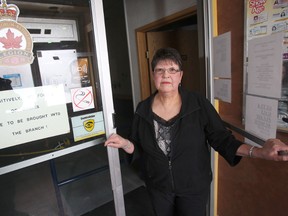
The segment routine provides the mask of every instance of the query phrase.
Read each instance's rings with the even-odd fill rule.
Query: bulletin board
[[[235,167],[231,168],[223,158],[219,156],[218,160],[217,201],[217,215],[265,215],[269,214],[280,215],[284,214],[282,209],[286,206],[285,198],[287,194],[286,178],[287,174],[287,163],[283,163],[247,158],[242,158],[241,162]],[[218,31],[219,35],[223,34],[227,32],[231,32],[231,51],[232,99],[230,103],[219,101],[219,112],[223,120],[233,126],[232,129],[234,135],[240,140],[245,142],[244,137],[250,138],[246,132],[244,126],[245,121],[243,113],[245,110],[245,98],[247,94],[245,87],[247,76],[243,76],[243,72],[247,72],[248,61],[247,56],[247,40],[248,26],[246,20],[247,17],[248,3],[261,3],[265,2],[269,3],[270,1],[256,0],[252,1],[244,0],[230,1],[232,0],[222,0],[217,2],[217,11]],[[287,144],[287,133],[277,131],[277,137]],[[242,199],[235,199],[235,196],[246,197]],[[257,137],[254,135],[249,132],[252,137]],[[259,144],[262,142],[254,140]],[[263,195],[263,190],[267,196]],[[270,98],[260,97],[264,99]],[[228,204],[227,200],[231,200]]]
[[[288,76],[288,30],[287,26],[288,20],[288,0],[282,0],[261,1],[249,0],[245,0],[245,12],[244,17],[245,22],[244,41],[244,86],[243,107],[244,113],[243,117],[246,130],[266,140],[267,138],[276,137],[277,131],[286,132],[288,131]]]

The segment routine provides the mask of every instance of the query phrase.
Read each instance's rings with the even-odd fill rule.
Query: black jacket
[[[235,165],[240,161],[241,157],[235,155],[238,148],[242,143],[234,138],[230,131],[225,128],[222,121],[214,108],[207,99],[195,93],[188,92],[179,88],[182,100],[182,105],[179,117],[176,121],[179,126],[174,138],[171,143],[171,157],[170,162],[158,146],[155,137],[151,104],[156,93],[138,104],[133,121],[130,139],[135,145],[134,158],[140,156],[143,167],[144,175],[147,186],[154,187],[167,192],[179,192],[188,190],[196,193],[209,186],[212,179],[211,165],[210,160],[210,150],[209,145],[217,151],[228,161],[231,166]]]

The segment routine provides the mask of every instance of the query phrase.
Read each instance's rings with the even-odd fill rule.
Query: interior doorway
[[[206,12],[208,5],[199,0],[196,7],[194,6],[151,23],[137,29],[136,30],[136,34],[139,68],[139,73],[141,93],[141,100],[143,100],[151,95],[155,90],[151,75],[150,64],[155,51],[159,48],[164,47],[172,47],[177,49],[181,54],[183,62],[183,72],[182,85],[185,89],[198,92],[204,96],[211,99],[211,94],[210,90],[211,86],[210,77],[208,70],[211,67],[208,61],[209,59],[209,36],[209,28],[207,25],[207,12]],[[209,200],[207,202],[207,210],[206,215],[212,215],[215,207],[214,200],[214,184],[211,187]],[[211,159],[212,169],[214,172],[214,159]]]
[[[144,99],[153,93],[155,90],[151,76],[150,64],[153,56],[156,50],[162,47],[172,47],[177,49],[180,53],[182,57],[184,75],[182,81],[182,86],[186,89],[199,92],[204,95],[206,94],[206,75],[205,70],[200,70],[205,68],[201,63],[199,53],[200,47],[198,41],[199,34],[197,18],[197,7],[192,7],[149,24],[138,29],[136,31],[140,75],[141,95],[141,99]]]

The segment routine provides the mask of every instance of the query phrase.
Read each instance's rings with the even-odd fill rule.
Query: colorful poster
[[[277,32],[285,32],[287,37],[288,30],[286,25],[288,21],[288,4],[286,1],[276,0],[247,0],[247,20],[246,24],[247,26],[247,36],[248,40],[257,37],[261,36],[270,35]]]
[[[80,75],[81,81],[81,86],[83,87],[90,86],[91,84],[89,76],[89,62],[87,57],[78,57],[77,61],[78,65],[78,69],[77,69]]]

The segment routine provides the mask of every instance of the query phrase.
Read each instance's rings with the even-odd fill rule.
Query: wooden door
[[[181,29],[181,30],[162,31],[156,32],[148,32],[146,33],[148,52],[149,71],[150,83],[150,93],[153,93],[155,90],[153,79],[151,75],[151,64],[152,58],[156,50],[160,48],[167,47],[172,47],[178,50],[182,56],[183,64],[183,70],[184,72],[182,80],[182,86],[189,90],[205,93],[205,75],[203,71],[202,74],[199,70],[198,40],[197,31],[195,30],[186,30]]]

